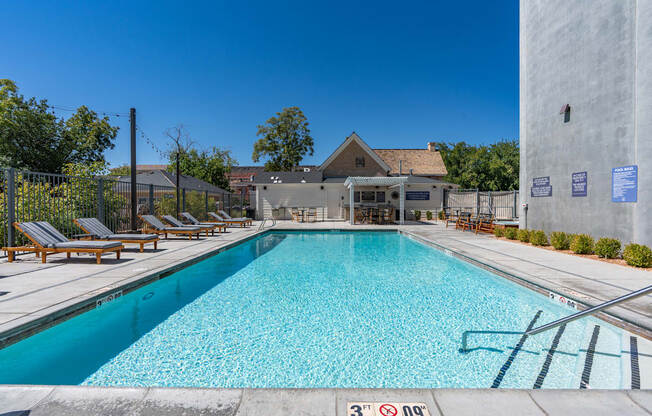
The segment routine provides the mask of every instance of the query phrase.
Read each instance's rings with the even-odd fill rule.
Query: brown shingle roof
[[[391,168],[390,174],[399,174],[399,160],[402,160],[402,174],[408,174],[412,168],[414,175],[443,176],[447,174],[446,168],[442,158],[439,152],[426,149],[373,149],[375,153],[379,155]]]

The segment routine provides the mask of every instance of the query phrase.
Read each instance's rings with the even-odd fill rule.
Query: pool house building
[[[433,143],[429,143],[425,149],[372,149],[354,132],[319,166],[292,172],[262,172],[256,175],[254,182],[256,188],[255,201],[257,220],[268,217],[291,219],[293,210],[313,210],[315,220],[346,220],[352,223],[372,221],[365,209],[382,209],[385,213],[385,220],[400,223],[413,218],[415,209],[422,212],[431,211],[435,215],[442,207],[444,189],[454,189],[458,186],[442,180],[447,173],[443,160]]]

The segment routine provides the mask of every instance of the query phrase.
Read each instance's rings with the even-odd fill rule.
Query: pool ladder
[[[535,335],[562,325],[569,322],[579,319],[587,315],[590,315],[623,302],[637,298],[648,294],[652,292],[652,285],[646,287],[595,306],[560,319],[525,332],[525,335]]]
[[[484,331],[468,330],[463,332],[462,337],[462,345],[458,352],[463,353],[467,353],[473,351],[473,349],[468,349],[467,343],[469,334],[520,334],[526,336],[535,335],[587,316],[624,302],[646,295],[652,292],[652,285],[640,289],[622,296],[565,317],[541,326],[524,331]]]
[[[265,217],[262,221],[257,230],[260,231],[265,228],[264,227],[265,223],[269,220],[272,221],[272,226],[273,228],[276,224],[276,219],[272,217]]]

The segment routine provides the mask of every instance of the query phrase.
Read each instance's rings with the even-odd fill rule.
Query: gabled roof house
[[[441,155],[430,142],[425,149],[373,149],[356,132],[352,132],[317,169],[308,169],[304,172],[262,172],[255,175],[256,195],[256,217],[287,217],[289,209],[293,207],[317,207],[319,217],[325,219],[352,219],[351,200],[354,205],[369,204],[389,205],[397,209],[397,220],[402,221],[405,215],[409,216],[415,210],[430,210],[435,212],[442,208],[443,188],[450,189],[458,186],[442,181],[447,172]]]

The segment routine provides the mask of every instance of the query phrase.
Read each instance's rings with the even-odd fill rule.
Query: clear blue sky
[[[310,120],[316,154],[303,162],[319,164],[354,130],[372,147],[425,147],[428,140],[465,141],[472,143],[491,143],[501,138],[518,138],[518,0],[471,1],[382,2],[244,1],[214,2],[78,2],[52,1],[3,3],[3,47],[0,56],[0,76],[15,80],[24,95],[48,99],[51,104],[74,107],[85,104],[96,110],[127,113],[130,106],[137,109],[138,124],[148,136],[164,147],[163,130],[182,122],[200,147],[217,146],[230,149],[241,165],[252,164],[251,153],[257,126],[286,106],[298,105]],[[121,129],[108,160],[114,165],[129,161],[129,127],[127,118],[112,118]],[[138,163],[156,163],[161,159],[143,140],[138,145]]]

